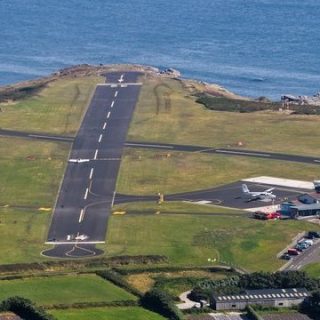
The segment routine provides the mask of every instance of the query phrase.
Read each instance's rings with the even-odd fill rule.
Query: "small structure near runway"
[[[291,289],[271,289],[249,290],[242,294],[232,295],[218,295],[212,297],[212,305],[215,310],[241,310],[245,309],[249,305],[260,305],[272,307],[290,307],[302,303],[309,295],[308,291],[304,288],[293,288]]]

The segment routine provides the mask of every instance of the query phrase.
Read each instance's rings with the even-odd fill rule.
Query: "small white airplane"
[[[246,184],[242,184],[242,194],[245,199],[247,199],[247,202],[257,200],[259,200],[267,202],[276,199],[276,195],[272,193],[272,190],[274,190],[274,188],[270,188],[260,192],[251,192]]]
[[[84,241],[84,240],[88,239],[88,236],[84,234],[82,234],[77,236],[76,235],[75,240],[80,240]]]
[[[125,80],[123,80],[124,75],[121,75],[120,79],[118,79],[118,82],[121,83]]]
[[[69,159],[68,161],[72,163],[81,163],[88,162],[91,160],[89,159],[83,159],[79,158],[77,159]]]

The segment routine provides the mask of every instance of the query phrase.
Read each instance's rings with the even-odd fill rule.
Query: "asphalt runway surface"
[[[244,182],[239,181],[234,183],[229,184],[210,189],[174,194],[164,196],[165,201],[186,201],[200,204],[204,201],[208,204],[216,205],[226,207],[244,209],[249,209],[271,205],[275,205],[279,204],[285,200],[290,200],[295,199],[300,194],[311,191],[309,190],[298,189],[292,188],[275,186],[274,190],[272,191],[277,197],[274,202],[258,200],[250,201],[242,197],[242,191],[241,186]],[[137,196],[120,194],[116,194],[114,204],[144,201],[156,201],[160,199],[158,195]],[[259,184],[250,182],[245,182],[251,191],[263,191],[271,187],[269,185]]]
[[[140,90],[140,84],[134,83],[140,74],[136,72],[107,74],[107,83],[98,85],[72,146],[70,157],[55,207],[48,235],[47,243],[56,244],[54,248],[41,253],[47,256],[62,257],[73,257],[94,256],[102,253],[102,251],[95,249],[93,245],[99,243],[104,243],[106,234],[107,222],[114,198],[116,181],[128,128]],[[79,163],[70,161],[74,161],[81,159]]]

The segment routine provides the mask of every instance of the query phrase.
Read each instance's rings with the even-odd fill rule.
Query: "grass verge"
[[[2,280],[0,283],[1,288],[0,295],[0,301],[12,296],[18,295],[27,298],[40,305],[67,304],[86,302],[106,302],[128,300],[136,301],[136,297],[107,281],[97,276],[88,274],[87,275],[67,276],[56,276],[45,278],[33,278],[18,280]]]
[[[318,175],[319,167],[315,165],[302,164],[298,163],[282,161],[218,155],[181,152],[162,152],[150,150],[139,150],[131,148],[127,148],[124,153],[117,182],[117,192],[126,194],[151,195],[160,192],[167,194],[211,188],[215,186],[222,185],[240,180],[240,179],[264,175],[293,179],[308,180],[314,180]]]
[[[303,270],[308,273],[311,277],[315,278],[320,279],[320,262],[316,263],[312,263],[305,266]]]
[[[49,311],[51,314],[56,317],[57,320],[86,320],[90,319],[101,320],[112,320],[116,319],[129,320],[135,320],[139,319],[148,320],[161,320],[165,318],[157,314],[139,307],[108,307],[106,308],[98,308],[78,309],[56,310]]]
[[[252,271],[262,270],[267,271],[275,271],[284,263],[275,257],[299,232],[310,229],[308,222],[296,221],[259,221],[243,217],[230,217],[182,215],[163,215],[152,215],[138,216],[134,215],[114,216],[109,219],[106,248],[109,255],[126,254],[130,255],[141,254],[158,254],[168,256],[171,265],[209,265],[208,260],[222,262]]]
[[[318,155],[316,147],[319,143],[320,135],[318,128],[319,116],[309,115],[291,115],[284,112],[274,112],[266,111],[247,114],[208,110],[203,106],[196,103],[194,98],[190,96],[190,92],[185,89],[180,82],[172,79],[157,79],[146,82],[142,88],[139,100],[128,135],[129,140],[164,142],[219,147],[237,147],[240,141],[245,149],[295,154]],[[224,99],[227,106],[228,99]]]
[[[25,131],[44,132],[55,134],[75,135],[79,126],[82,115],[86,109],[94,89],[97,83],[102,82],[102,78],[94,76],[89,77],[69,78],[59,79],[49,84],[36,95],[20,100],[14,103],[4,103],[0,104],[1,110],[0,127],[4,129],[9,129]]]

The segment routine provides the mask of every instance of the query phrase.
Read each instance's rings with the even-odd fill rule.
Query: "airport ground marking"
[[[107,115],[107,118],[108,120],[111,114],[110,110]]]
[[[86,200],[88,196],[89,188],[86,188],[86,191],[84,196],[84,200]]]
[[[118,93],[118,91],[116,91],[114,95],[114,97],[117,97]]]
[[[103,135],[101,133],[98,140],[99,144],[100,143],[102,139]]]
[[[320,163],[320,160],[314,160],[314,162],[319,163]]]
[[[103,129],[104,131],[106,129],[107,123],[108,122],[104,122]]]
[[[98,159],[97,158],[98,153],[98,149],[96,149],[95,152],[94,156],[94,160]]]
[[[94,169],[95,168],[91,168],[89,178],[91,180],[93,175]]]
[[[80,224],[83,220],[84,216],[84,211],[85,213],[84,209],[81,209],[79,218],[79,222]]]
[[[112,109],[114,105],[114,101],[112,101],[111,106]]]

